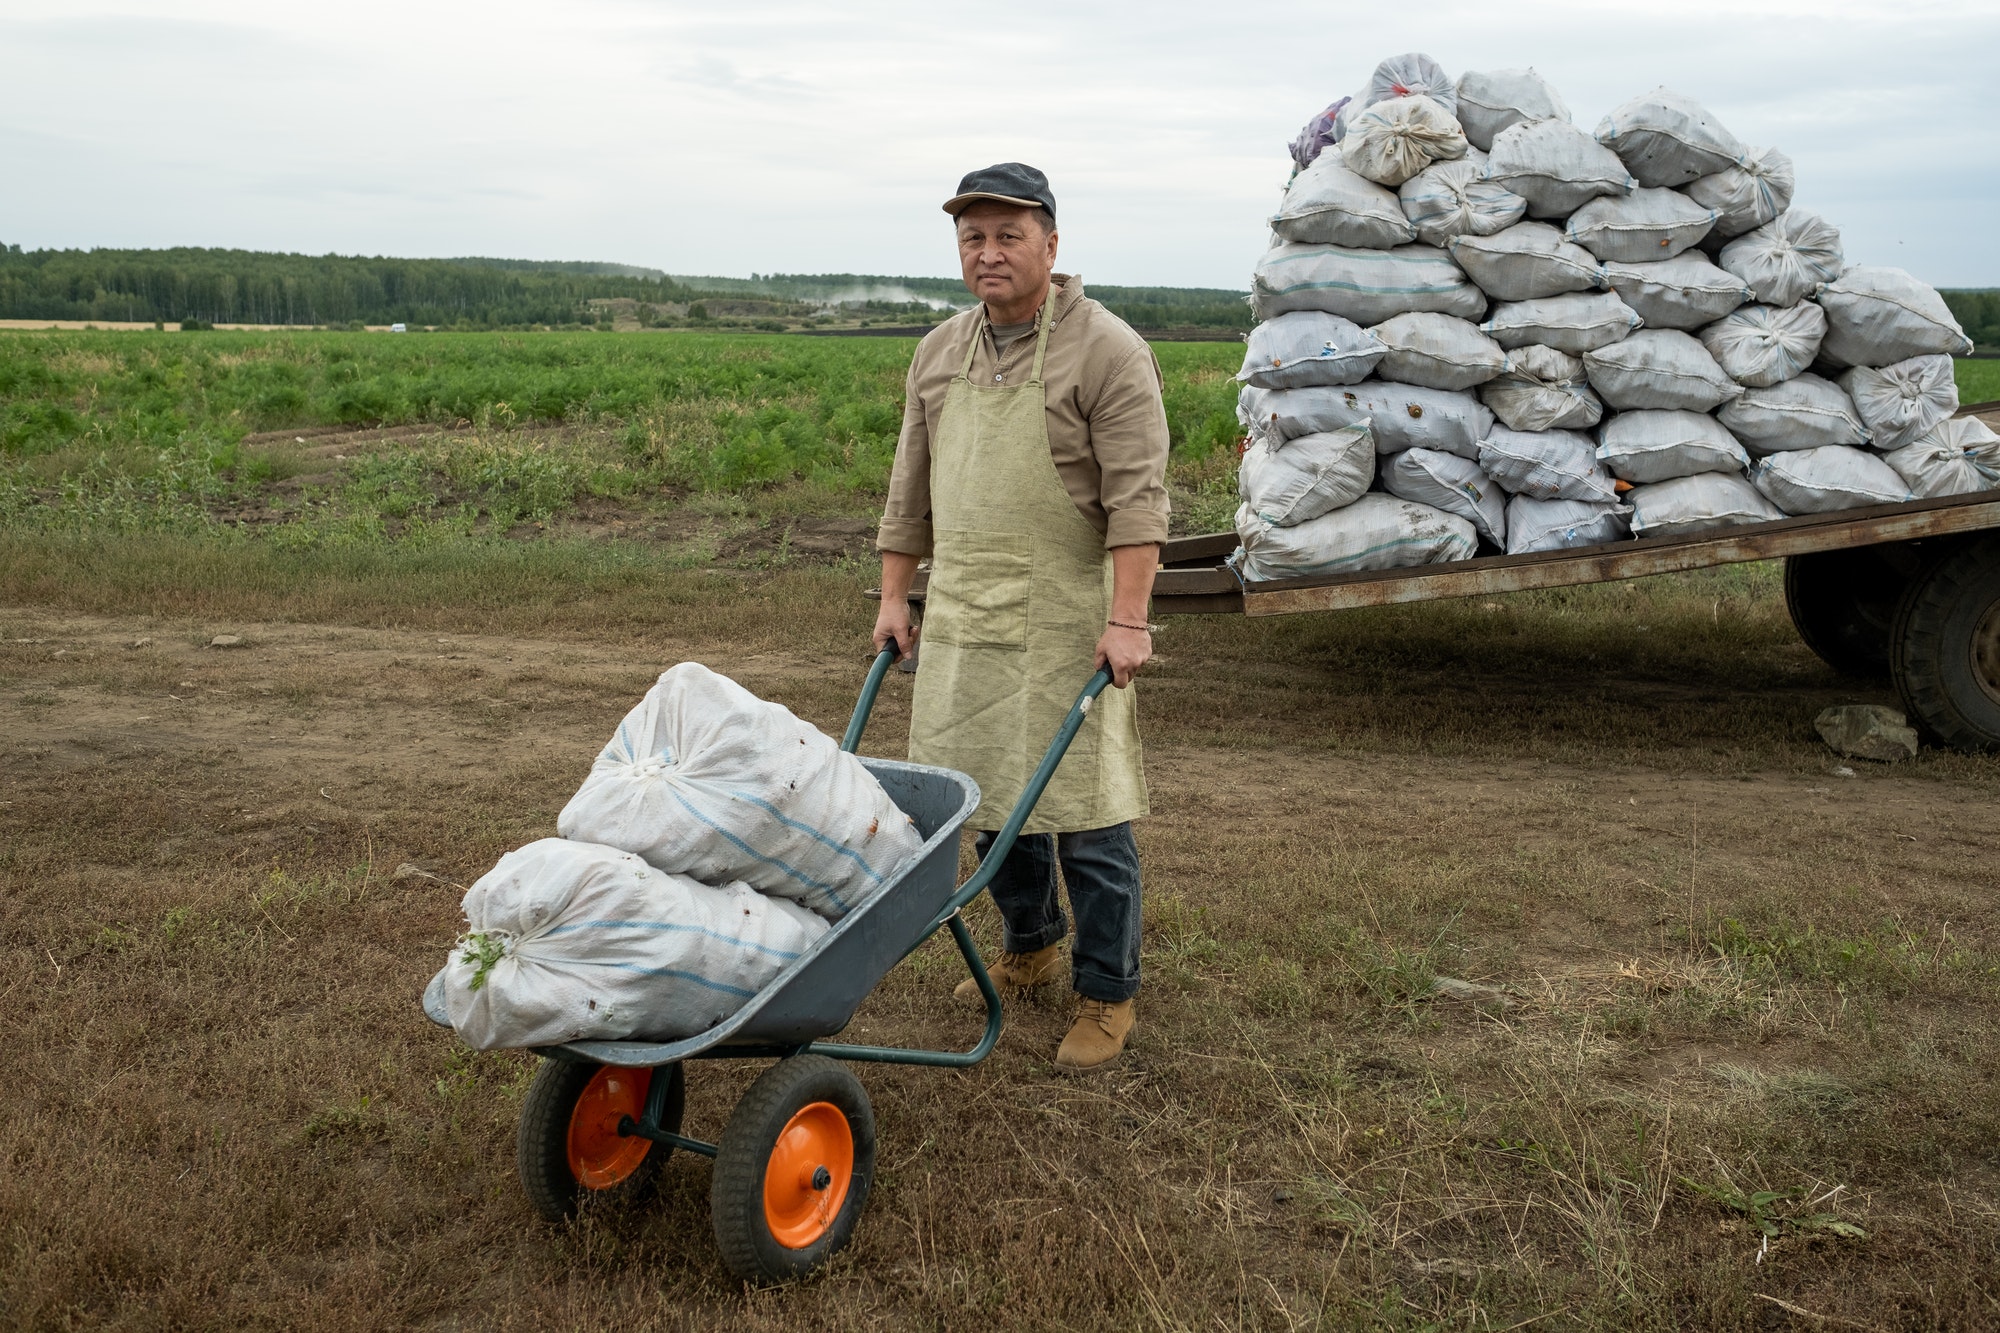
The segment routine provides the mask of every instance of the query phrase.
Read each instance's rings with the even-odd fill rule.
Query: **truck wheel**
[[[678,1134],[684,1111],[684,1073],[678,1064],[659,1069],[623,1067],[547,1058],[538,1071],[525,1097],[517,1132],[517,1166],[523,1188],[535,1210],[549,1221],[560,1222],[575,1214],[581,1199],[633,1200],[649,1190],[672,1149],[647,1139],[617,1132],[623,1117],[640,1120],[655,1079],[669,1080],[661,1116],[662,1128]]]
[[[761,1075],[738,1104],[719,1143],[711,1188],[711,1219],[723,1259],[732,1273],[742,1279],[783,1282],[803,1277],[848,1243],[867,1200],[875,1158],[875,1127],[864,1087],[847,1069],[825,1056],[800,1055],[786,1058]]]
[[[1950,550],[1919,575],[1904,597],[1895,622],[1891,660],[1894,682],[1911,718],[1937,742],[1964,751],[2000,749],[2000,538],[1989,535]]]
[[[1825,663],[1842,674],[1867,679],[1883,679],[1890,674],[1890,639],[1898,603],[1910,580],[1909,562],[1915,557],[1888,545],[1830,550],[1785,558],[1784,589],[1788,612],[1802,640]]]

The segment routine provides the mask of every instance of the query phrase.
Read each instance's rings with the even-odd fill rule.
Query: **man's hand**
[[[880,605],[873,635],[874,648],[878,654],[893,640],[902,656],[906,659],[915,651],[919,630],[913,623],[907,598],[919,561],[919,556],[885,550],[883,554],[883,579]]]
[[[1108,625],[1097,645],[1095,667],[1111,667],[1114,687],[1124,688],[1133,680],[1152,656],[1151,634],[1147,631]]]
[[[1127,625],[1146,625],[1160,549],[1158,545],[1133,545],[1112,548],[1114,587],[1109,620]],[[1110,667],[1115,688],[1126,688],[1153,655],[1150,632],[1108,624],[1097,645],[1096,667]]]

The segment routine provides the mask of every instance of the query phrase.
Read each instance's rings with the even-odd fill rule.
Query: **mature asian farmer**
[[[1080,1009],[1056,1056],[1063,1070],[1096,1069],[1119,1056],[1134,1025],[1140,950],[1140,869],[1130,821],[1148,812],[1132,680],[1151,657],[1148,603],[1170,509],[1164,483],[1169,440],[1158,366],[1146,342],[1066,275],[1052,272],[1058,249],[1054,200],[1044,174],[1017,162],[967,174],[943,209],[954,218],[963,279],[981,304],[939,325],[919,345],[909,372],[904,419],[878,541],[883,557],[883,594],[874,639],[911,652],[917,636],[906,598],[921,557],[932,559],[911,725],[910,758],[970,773],[984,797],[971,822],[982,859],[1091,670],[1108,665],[1117,688],[1101,696],[990,887],[1003,921],[1003,952],[992,971],[998,985],[1014,992],[1056,978],[1067,928],[1056,885],[1059,862],[1076,925],[1070,970]],[[957,994],[977,997],[969,979]]]

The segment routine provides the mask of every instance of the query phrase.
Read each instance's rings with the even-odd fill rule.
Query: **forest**
[[[763,298],[754,314],[787,327],[807,322],[834,303],[854,312],[913,324],[929,322],[969,299],[959,280],[863,274],[755,275],[749,279],[686,277],[615,263],[522,261],[479,257],[432,259],[293,254],[198,248],[143,250],[31,250],[0,245],[0,318],[323,326],[401,323],[452,328],[572,327],[602,322],[604,302],[628,300],[652,312],[642,323],[728,326],[725,302]],[[1229,290],[1091,285],[1090,292],[1141,328],[1248,328],[1250,321],[1243,293]]]
[[[908,326],[933,322],[969,299],[955,278],[851,274],[752,274],[748,279],[681,275],[610,262],[515,260],[479,257],[431,259],[295,254],[195,248],[147,250],[28,250],[0,245],[0,319],[156,321],[347,327],[393,323],[461,329],[575,328],[611,322],[610,304],[635,314],[638,325],[728,328],[740,324],[772,332],[848,319]],[[1089,284],[1088,291],[1142,331],[1247,330],[1252,322],[1243,291],[1222,289]],[[1983,351],[2000,350],[2000,289],[1945,291],[1945,301]]]

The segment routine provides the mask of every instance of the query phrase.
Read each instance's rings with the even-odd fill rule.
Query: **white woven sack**
[[[1421,241],[1444,247],[1456,235],[1491,235],[1523,220],[1527,202],[1497,182],[1485,180],[1487,154],[1470,148],[1463,158],[1435,163],[1404,183],[1398,191],[1401,208]]]
[[[1387,380],[1437,389],[1460,390],[1474,387],[1502,373],[1508,366],[1507,352],[1470,321],[1435,313],[1415,313],[1396,316],[1372,328],[1387,350],[1378,371]]]
[[[1602,261],[1632,264],[1669,260],[1699,243],[1711,230],[1717,215],[1680,192],[1662,188],[1640,188],[1629,196],[1594,199],[1582,206],[1568,220],[1565,236]]]
[[[1716,412],[1719,419],[1754,456],[1838,445],[1868,444],[1870,437],[1849,396],[1840,386],[1808,372],[1772,386],[1751,388]]]
[[[1324,152],[1292,180],[1271,226],[1280,238],[1293,242],[1384,249],[1411,242],[1417,234],[1394,191],[1354,173],[1339,152]]]
[[[1364,325],[1372,325],[1401,313],[1428,311],[1475,319],[1484,313],[1487,299],[1443,249],[1417,243],[1387,250],[1287,243],[1271,248],[1260,258],[1253,274],[1252,303],[1255,318],[1262,320],[1295,310],[1322,310]]]
[[[1508,370],[1480,388],[1481,399],[1509,429],[1532,432],[1556,429],[1587,429],[1602,420],[1604,406],[1587,383],[1581,358],[1546,346],[1531,344],[1509,354]]]
[[[1856,367],[1842,375],[1838,383],[1850,395],[1875,448],[1886,451],[1911,443],[1957,411],[1959,402],[1952,358],[1944,355],[1918,356],[1880,369]]]
[[[1411,52],[1388,58],[1379,63],[1359,96],[1364,108],[1390,99],[1423,96],[1434,100],[1449,114],[1456,116],[1457,104],[1456,85],[1434,58],[1422,52]]]
[[[1612,476],[1597,460],[1590,438],[1574,431],[1520,432],[1497,426],[1481,441],[1478,460],[1481,468],[1509,493],[1540,499],[1566,499],[1593,502],[1615,502],[1618,494]]]
[[[1309,388],[1281,391],[1245,389],[1239,397],[1238,418],[1251,434],[1277,442],[1363,423],[1371,425],[1378,454],[1388,454],[1414,447],[1434,448],[1476,459],[1478,439],[1493,426],[1494,416],[1470,392],[1437,390],[1404,384],[1372,381],[1341,388]]]
[[[1457,116],[1470,144],[1483,151],[1490,150],[1496,136],[1513,125],[1528,120],[1543,119],[1570,120],[1570,112],[1560,95],[1543,77],[1530,68],[1466,73],[1457,81]]]
[[[1436,161],[1463,157],[1469,147],[1454,117],[1439,102],[1427,96],[1413,95],[1377,102],[1352,118],[1340,148],[1348,166],[1365,178],[1390,187],[1399,186]]]
[[[878,892],[923,845],[916,828],[862,763],[817,728],[699,663],[671,667],[624,719],[582,785],[557,817],[561,836],[633,852],[662,870],[714,884],[743,880],[760,892],[795,901],[834,920]]]
[[[1677,187],[1737,164],[1746,155],[1746,147],[1695,100],[1661,87],[1616,107],[1598,126],[1596,138],[1617,154],[1642,187]]]
[[[1770,222],[1789,207],[1795,190],[1795,171],[1791,158],[1776,148],[1746,148],[1741,162],[1690,182],[1684,190],[1696,203],[1715,210],[1718,215],[1712,236],[1732,238]]]
[[[1506,350],[1532,344],[1542,344],[1578,356],[1626,339],[1642,324],[1640,317],[1613,292],[1577,293],[1499,305],[1480,327]]]
[[[1589,382],[1608,406],[1621,410],[1674,410],[1709,411],[1745,392],[1742,387],[1731,380],[1697,339],[1682,331],[1645,329],[1619,342],[1588,352],[1583,357]]]
[[[1368,489],[1375,471],[1375,445],[1368,425],[1358,424],[1333,431],[1307,435],[1276,444],[1264,439],[1255,440],[1239,462],[1239,493],[1263,521],[1279,527],[1294,525],[1353,502]]]
[[[1244,551],[1243,574],[1248,580],[1267,580],[1320,574],[1388,569],[1468,558],[1478,547],[1472,523],[1444,511],[1372,491],[1352,504],[1296,526],[1282,528],[1262,522],[1247,504],[1237,510],[1236,529]]]
[[[1632,507],[1631,527],[1634,537],[1680,537],[1722,528],[1783,519],[1786,515],[1774,506],[1739,473],[1710,471],[1637,486],[1625,498]]]
[[[1607,284],[1604,266],[1582,248],[1564,239],[1560,230],[1546,222],[1522,222],[1486,237],[1463,235],[1452,239],[1448,245],[1452,257],[1486,294],[1499,301],[1528,301],[1580,291],[1603,289]]]
[[[1809,515],[1871,505],[1900,502],[1912,498],[1909,486],[1881,457],[1850,446],[1835,445],[1773,454],[1752,465],[1750,480],[1763,495],[1788,515]]]
[[[1784,382],[1804,372],[1814,362],[1826,329],[1825,314],[1816,303],[1803,302],[1787,308],[1758,304],[1742,307],[1700,331],[1699,338],[1724,371],[1739,383],[1752,387],[1766,387]]]
[[[1620,503],[1596,502],[1563,499],[1543,500],[1527,495],[1516,495],[1507,502],[1508,555],[1599,545],[1621,540],[1629,536],[1630,506]]]
[[[477,1049],[540,1047],[581,1040],[670,1039],[696,1035],[732,1014],[828,930],[827,922],[794,903],[763,896],[741,882],[713,887],[656,869],[635,855],[593,843],[546,838],[507,854],[465,893],[462,904],[469,931],[452,950],[444,971],[445,1007],[460,1038]]]
[[[1837,365],[1881,367],[1926,354],[1966,355],[1974,346],[1937,291],[1898,268],[1853,266],[1818,290],[1815,297],[1827,316],[1827,331],[1820,354]]]
[[[1884,461],[1904,479],[1917,499],[2000,489],[2000,436],[1977,417],[1960,417],[1944,421],[1913,443],[1885,454]]]
[[[1670,411],[1631,411],[1617,414],[1600,429],[1596,456],[1617,478],[1635,484],[1649,484],[1709,472],[1741,472],[1751,461],[1745,449],[1715,417],[1696,411],[1674,410]]]
[[[1780,307],[1790,307],[1812,294],[1816,287],[1840,275],[1844,262],[1839,232],[1813,212],[1792,207],[1773,220],[1723,245],[1717,262],[1752,288],[1760,302]]]
[[[1256,326],[1248,336],[1244,362],[1236,379],[1261,388],[1289,388],[1316,385],[1345,385],[1365,379],[1376,367],[1386,350],[1374,334],[1346,319],[1320,311],[1301,311],[1281,315]]]
[[[1638,184],[1615,153],[1566,120],[1544,119],[1518,122],[1496,135],[1489,149],[1488,176],[1527,200],[1530,217],[1563,219],[1594,197],[1628,195]]]
[[[1753,294],[1745,283],[1693,252],[1660,262],[1606,264],[1606,273],[1612,289],[1643,319],[1645,328],[1695,330],[1715,322],[1750,300]]]
[[[1382,470],[1383,489],[1398,498],[1433,507],[1469,521],[1481,539],[1504,550],[1506,493],[1473,462],[1457,455],[1428,449],[1409,449],[1390,456]]]

